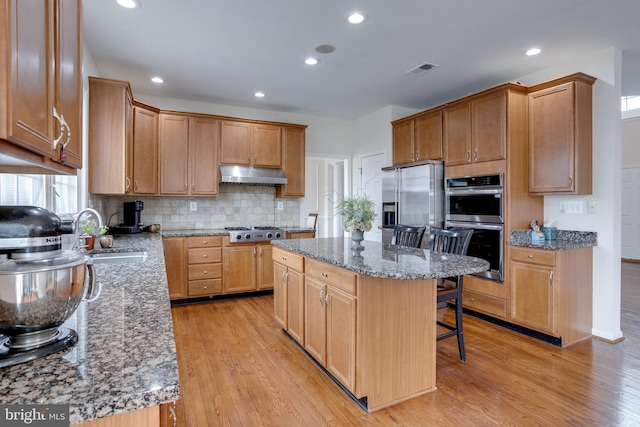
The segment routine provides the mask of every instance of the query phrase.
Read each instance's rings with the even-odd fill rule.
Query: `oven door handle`
[[[494,187],[490,188],[486,187],[480,188],[467,188],[463,189],[455,188],[447,188],[446,193],[451,196],[471,196],[476,195],[497,194],[502,195],[503,191],[503,187]]]
[[[464,222],[446,221],[445,225],[446,227],[469,228],[474,229],[485,230],[502,231],[505,225],[501,224],[475,223],[473,222]]]

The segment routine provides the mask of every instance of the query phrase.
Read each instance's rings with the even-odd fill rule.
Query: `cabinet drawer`
[[[194,249],[188,249],[188,264],[211,263],[221,262],[222,258],[222,248],[196,248]]]
[[[222,243],[222,236],[196,236],[192,237],[187,237],[187,247],[190,248],[221,247]]]
[[[311,277],[333,286],[351,294],[356,296],[356,273],[322,262],[307,258],[305,264],[306,274]]]
[[[463,306],[467,308],[495,316],[504,319],[506,318],[506,300],[476,292],[465,290],[463,292]]]
[[[518,248],[510,247],[511,261],[551,266],[555,266],[555,261],[556,255],[554,251],[545,250],[529,248]]]
[[[222,279],[214,279],[212,280],[206,280],[190,281],[188,285],[188,296],[198,296],[205,295],[218,294],[222,292]]]
[[[300,272],[304,272],[304,257],[300,255],[289,252],[277,247],[273,247],[272,259],[276,262],[298,271]]]
[[[222,265],[220,262],[215,264],[204,264],[190,265],[188,268],[188,280],[210,279],[222,277]]]

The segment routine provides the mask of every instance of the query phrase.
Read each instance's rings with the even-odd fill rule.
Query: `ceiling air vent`
[[[421,75],[429,71],[434,68],[438,67],[439,65],[434,64],[425,62],[425,63],[413,68],[406,72],[408,74],[414,75],[416,76]]]

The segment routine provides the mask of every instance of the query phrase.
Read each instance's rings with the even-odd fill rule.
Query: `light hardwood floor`
[[[460,363],[455,338],[439,342],[437,348],[437,391],[373,413],[366,413],[343,393],[278,327],[273,318],[273,300],[272,296],[222,301],[172,308],[177,345],[182,397],[176,407],[179,426],[189,427],[212,426],[437,426],[445,425],[454,426],[635,426],[640,425],[640,264],[624,262],[622,268],[622,313],[621,326],[626,339],[616,344],[591,339],[563,349],[552,346],[465,315],[466,364]]]

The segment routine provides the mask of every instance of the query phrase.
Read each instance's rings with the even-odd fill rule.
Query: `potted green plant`
[[[337,207],[336,213],[340,215],[344,218],[344,222],[343,227],[345,231],[352,233],[352,239],[358,246],[364,238],[364,232],[371,230],[374,221],[377,216],[375,209],[375,204],[365,195],[358,195],[344,198],[340,201]]]
[[[94,248],[96,236],[102,235],[106,234],[108,230],[108,226],[103,226],[99,228],[94,220],[90,219],[91,220],[81,221],[80,225],[81,231],[81,237],[84,238],[87,250],[91,250]]]

